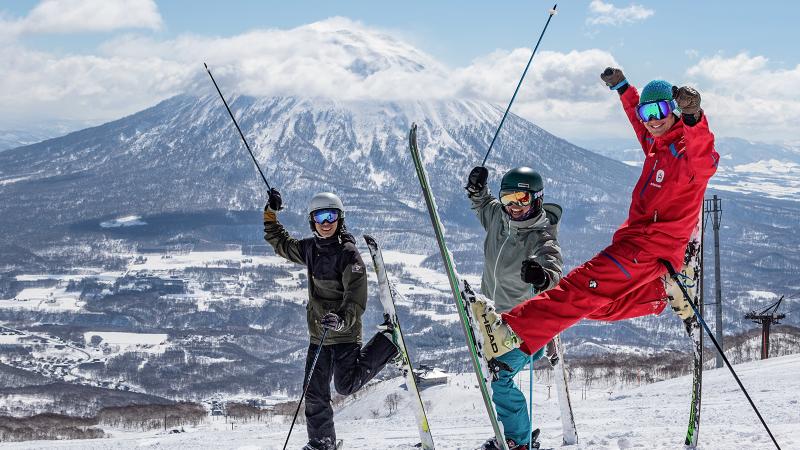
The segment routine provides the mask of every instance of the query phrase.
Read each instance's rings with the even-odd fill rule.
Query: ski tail
[[[400,369],[402,370],[414,410],[421,442],[421,449],[426,450],[434,450],[434,443],[424,406],[414,373],[410,357],[397,315],[393,290],[387,274],[381,250],[376,240],[368,235],[364,235],[371,257],[378,280],[379,299],[384,309],[385,318],[393,325],[393,340],[400,350],[402,359]]]
[[[470,357],[477,379],[483,401],[497,441],[503,450],[508,450],[501,424],[497,418],[491,394],[491,374],[485,360],[481,355],[479,346],[476,340],[476,335],[481,337],[480,333],[476,333],[468,315],[465,294],[465,289],[469,289],[468,285],[459,278],[451,254],[446,245],[443,227],[417,144],[417,125],[413,123],[409,133],[409,147],[428,212],[446,272],[452,293],[466,339],[467,346],[470,352]]]
[[[687,334],[692,341],[693,367],[692,395],[690,405],[689,421],[684,443],[686,448],[696,448],[699,435],[702,385],[703,345],[701,326],[696,316],[693,315],[684,321]],[[696,305],[701,305],[702,281],[702,243],[703,213],[701,208],[697,223],[687,246],[684,258],[684,263],[679,275],[683,285],[692,296],[691,301]]]
[[[559,334],[554,339],[556,352],[558,359],[554,368],[554,375],[561,416],[563,445],[576,445],[578,442],[578,435],[573,412],[568,386],[568,381],[565,363],[563,345]]]

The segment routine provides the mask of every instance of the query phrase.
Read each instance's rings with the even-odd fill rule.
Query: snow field
[[[649,385],[613,391],[609,396],[607,389],[592,389],[586,400],[581,400],[580,387],[573,383],[571,391],[580,444],[561,447],[561,429],[555,392],[547,399],[547,387],[538,381],[534,389],[534,425],[542,429],[542,446],[571,450],[634,449],[681,449],[688,420],[691,376],[686,376]],[[107,430],[112,436],[108,439],[76,441],[8,443],[6,448],[91,449],[152,448],[167,449],[281,449],[286,436],[290,418],[276,419],[268,423],[236,423],[232,426],[214,418],[196,428],[186,428],[186,433],[167,435],[163,431],[138,433]],[[366,388],[350,399],[336,412],[337,436],[345,441],[345,449],[411,449],[419,440],[407,392],[398,388],[404,381],[398,377]],[[699,446],[700,450],[765,449],[775,448],[727,369],[704,371],[704,392]],[[783,449],[800,449],[800,354],[734,366]],[[485,416],[474,374],[467,373],[453,376],[447,385],[430,387],[422,392],[437,450],[473,449],[492,434],[489,422]],[[305,426],[297,424],[287,448],[298,449],[306,442]],[[387,414],[386,397],[394,393],[401,395],[397,410],[391,417]],[[520,379],[527,396],[527,371]]]

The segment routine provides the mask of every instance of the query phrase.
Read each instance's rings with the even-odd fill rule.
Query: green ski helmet
[[[503,175],[500,188],[500,197],[502,198],[504,192],[519,192],[521,191],[528,192],[532,195],[532,199],[531,203],[532,207],[531,211],[523,220],[537,215],[542,211],[543,195],[543,179],[539,173],[528,167],[518,167],[510,170]]]

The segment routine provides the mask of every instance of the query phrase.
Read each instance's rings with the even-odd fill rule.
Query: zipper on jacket
[[[510,224],[509,224],[506,238],[500,248],[497,258],[495,262],[493,274],[494,282],[494,286],[492,295],[492,299],[496,304],[497,298],[496,300],[497,280],[497,268],[500,258],[502,254],[502,251],[510,236]]]
[[[655,210],[654,213],[653,219],[653,223],[656,223],[658,219],[658,210]]]
[[[649,185],[655,171],[658,161],[659,160],[655,160],[653,166],[644,186],[642,188],[640,192],[640,197],[642,197],[643,196],[645,191]]]

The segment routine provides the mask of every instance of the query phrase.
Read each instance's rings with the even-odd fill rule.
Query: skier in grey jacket
[[[499,201],[490,194],[487,187],[488,171],[483,167],[475,167],[470,173],[466,189],[474,211],[486,232],[484,244],[484,267],[481,286],[482,293],[493,300],[498,312],[505,312],[532,296],[556,286],[562,276],[563,260],[557,238],[558,224],[561,214],[561,207],[555,204],[543,204],[543,181],[538,173],[527,167],[521,167],[510,170],[502,177]],[[493,398],[499,419],[503,425],[509,449],[528,449],[530,445],[531,426],[524,396],[512,379],[531,360],[527,353],[532,353],[533,361],[543,356],[544,349],[531,349],[526,353],[517,349],[498,358],[499,362],[504,363],[511,370],[501,370],[496,381],[492,383]],[[482,448],[488,450],[501,447],[491,438]]]

